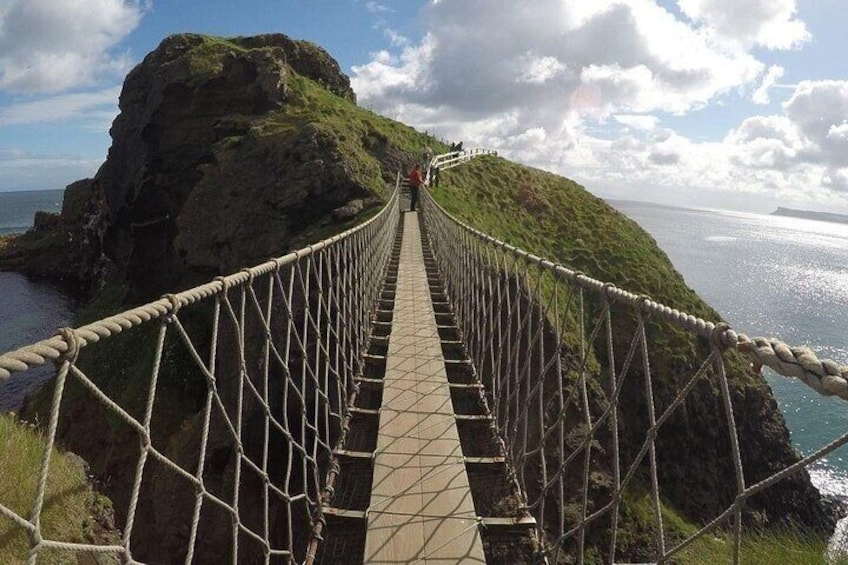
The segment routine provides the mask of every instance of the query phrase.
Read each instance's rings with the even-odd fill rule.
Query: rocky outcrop
[[[87,292],[94,275],[102,270],[101,258],[101,242],[104,219],[92,178],[71,183],[65,190],[61,214],[36,212],[33,228],[26,233],[0,240],[0,270],[17,270],[35,278],[46,278],[62,284],[74,292]]]
[[[265,34],[256,36],[234,38],[232,42],[247,49],[280,48],[285,55],[285,62],[297,73],[315,81],[332,93],[354,103],[356,102],[356,96],[350,86],[349,78],[341,72],[339,65],[324,49],[308,41],[294,40],[282,34]]]
[[[365,196],[378,187],[361,185],[346,169],[332,139],[307,126],[297,133],[263,131],[263,123],[287,109],[290,72],[298,72],[350,100],[354,99],[347,77],[341,73],[336,62],[318,47],[277,34],[224,41],[193,35],[179,35],[168,38],[127,76],[120,100],[121,112],[110,130],[114,141],[107,160],[95,179],[103,191],[110,221],[104,242],[107,255],[125,272],[135,297],[143,299],[215,274],[222,274],[287,251],[297,230],[328,218],[331,211],[349,200]]]
[[[388,179],[410,150],[373,144],[365,165],[350,156],[332,128],[322,127],[320,111],[308,115],[307,92],[329,92],[348,103],[356,101],[347,76],[342,73],[337,62],[318,46],[277,34],[228,39],[186,34],[168,37],[127,76],[120,98],[120,113],[109,132],[114,140],[106,160],[95,177],[69,186],[66,195],[86,193],[84,206],[66,206],[61,219],[42,217],[31,234],[8,243],[0,252],[0,266],[56,279],[71,279],[84,288],[100,276],[95,266],[107,264],[128,287],[127,301],[138,302],[285,253],[318,226],[326,226],[341,219],[334,211],[356,200],[376,206],[384,187],[382,176]]]

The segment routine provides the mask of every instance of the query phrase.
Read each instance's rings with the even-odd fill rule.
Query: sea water
[[[73,314],[74,301],[53,284],[31,280],[21,274],[10,272],[0,272],[0,353],[15,349],[51,336],[57,328],[68,325]],[[0,235],[26,231],[32,224],[35,211],[42,210],[57,212],[61,209],[63,191],[59,190],[0,193]],[[53,374],[53,367],[49,363],[41,368],[14,375],[10,379],[0,382],[0,412],[18,409],[26,396]]]
[[[637,222],[653,236],[691,287],[723,316],[734,329],[750,336],[775,337],[791,345],[809,345],[821,359],[830,358],[841,364],[848,364],[848,225],[788,217],[710,210],[681,209],[637,202],[609,201],[613,206]],[[789,427],[793,444],[805,456],[848,432],[848,402],[834,397],[823,397],[798,380],[782,377],[766,369],[765,374]],[[843,446],[809,469],[815,485],[825,494],[848,496],[848,447]]]
[[[0,235],[23,232],[30,228],[33,224],[34,212],[39,211],[60,212],[62,207],[63,190],[45,190],[36,191],[0,192]]]

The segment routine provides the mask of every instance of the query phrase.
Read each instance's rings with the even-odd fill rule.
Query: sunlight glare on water
[[[848,364],[848,225],[796,218],[723,211],[681,209],[642,203],[614,201],[612,205],[636,221],[653,236],[691,287],[712,306],[738,331],[752,336],[775,337],[792,345],[811,347],[821,359],[831,358],[841,365]],[[797,380],[782,377],[766,370],[766,377],[786,419],[795,446],[806,456],[848,432],[848,402],[832,397],[823,397]],[[823,492],[848,496],[848,447],[841,447],[810,469],[815,483]]]

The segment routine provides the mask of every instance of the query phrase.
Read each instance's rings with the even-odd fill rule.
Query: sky
[[[364,107],[445,139],[498,150],[503,157],[570,177],[601,197],[768,213],[778,205],[848,214],[848,0],[203,0],[0,0],[0,191],[55,189],[96,173],[112,143],[107,131],[115,116],[123,77],[169,33],[192,32],[229,36],[276,32],[318,43],[339,61]]]

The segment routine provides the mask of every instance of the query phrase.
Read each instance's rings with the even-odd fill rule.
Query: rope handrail
[[[334,236],[254,266],[226,276],[216,278],[209,282],[125,311],[79,327],[73,330],[77,340],[77,346],[81,348],[127,329],[165,316],[183,306],[192,304],[220,293],[227,289],[244,285],[257,277],[271,273],[302,258],[316,253],[363,230],[374,222],[379,221],[390,209],[391,201],[378,214],[362,223]],[[17,349],[0,354],[0,380],[9,378],[14,372],[22,372],[55,360],[70,351],[65,335],[58,334],[51,337]]]
[[[431,204],[440,212],[480,240],[499,247],[507,252],[554,273],[558,276],[572,280],[584,288],[600,293],[606,293],[611,299],[642,308],[645,312],[658,316],[684,329],[710,339],[716,339],[725,347],[736,348],[751,360],[753,369],[758,372],[762,366],[767,366],[782,376],[797,378],[821,395],[838,397],[848,401],[848,365],[841,365],[830,359],[819,360],[814,351],[805,346],[791,346],[776,338],[762,337],[749,338],[746,334],[740,334],[723,322],[715,323],[662,304],[643,294],[637,294],[540,257],[502,241],[472,227],[451,215],[431,198]]]
[[[399,172],[389,202],[374,217],[340,234],[260,264],[77,328],[63,328],[53,337],[0,355],[0,379],[54,361],[58,367],[35,500],[27,516],[0,503],[0,514],[28,535],[30,564],[46,549],[114,554],[131,563],[140,528],[135,527],[137,509],[152,481],[148,460],[190,485],[184,505],[190,520],[176,526],[174,536],[185,543],[187,564],[204,548],[198,540],[201,516],[217,513],[233,523],[227,547],[233,563],[256,547],[251,556],[313,562],[339,469],[335,451],[346,439],[370,330],[397,225],[402,178]],[[848,433],[809,456],[749,486],[744,473],[724,355],[732,348],[747,356],[755,372],[764,366],[802,381],[821,394],[848,399],[848,368],[818,357],[808,348],[791,347],[777,340],[739,334],[724,323],[705,320],[517,248],[456,219],[423,190],[422,218],[466,347],[485,395],[481,393],[499,432],[502,449],[526,511],[534,515],[539,532],[550,542],[543,553],[557,561],[563,551],[573,551],[583,563],[592,533],[604,526],[609,545],[604,556],[615,562],[620,507],[626,489],[640,478],[647,482],[653,506],[656,555],[661,562],[684,552],[693,541],[729,522],[733,524],[734,560],[738,562],[743,507],[755,495],[848,443]],[[131,481],[126,522],[120,544],[101,546],[45,539],[41,523],[53,448],[68,383],[73,381],[89,394],[96,406],[115,417],[140,441],[139,455]],[[700,381],[715,378],[724,412],[733,498],[703,529],[684,540],[666,539],[661,508],[662,463],[656,442]],[[199,449],[181,458],[166,451],[153,435],[153,419],[168,350],[166,338],[177,341],[206,385],[205,403],[194,419],[200,430]],[[121,405],[86,370],[86,348],[149,322],[158,322],[147,396],[141,416]],[[674,397],[655,403],[649,321],[668,324],[705,339]],[[643,381],[641,439],[622,449],[620,405],[633,399],[636,378]],[[216,490],[205,472],[214,445],[231,447],[231,490]],[[477,148],[434,156],[427,169],[443,170],[495,151]],[[241,477],[252,475],[259,514],[240,503]],[[209,332],[194,330],[184,321],[186,308],[198,311],[200,302],[211,306],[199,314]],[[609,480],[607,498],[590,495],[598,472]],[[245,433],[248,420],[261,427],[260,440]],[[273,445],[284,445],[285,461],[274,461]],[[304,541],[295,530],[311,531]]]
[[[586,561],[590,540],[602,562],[616,562],[624,493],[641,479],[648,491],[653,509],[654,559],[662,563],[685,552],[698,539],[729,524],[734,563],[738,563],[744,505],[758,506],[752,497],[784,480],[797,480],[797,473],[848,442],[848,432],[807,457],[765,477],[745,473],[734,413],[734,399],[725,364],[726,352],[734,349],[747,356],[756,372],[765,364],[782,375],[796,377],[821,393],[848,399],[845,392],[846,369],[831,361],[819,361],[808,348],[792,348],[778,341],[738,334],[724,322],[711,322],[589,276],[506,243],[455,218],[426,193],[421,198],[426,231],[478,383],[486,393],[481,396],[499,433],[501,447],[525,508],[535,518],[540,538],[547,541],[543,556],[559,563],[564,552],[581,563]],[[704,378],[717,383],[726,431],[720,451],[728,454],[725,480],[736,488],[715,484],[714,517],[701,530],[682,540],[668,536],[662,513],[662,479],[667,465],[658,449],[658,437],[667,451],[679,441],[681,450],[688,449],[674,431],[675,418]],[[650,335],[663,331],[664,323],[703,340],[692,350],[704,357],[690,359],[686,374],[675,374],[673,389],[665,382],[662,394],[655,399],[656,373],[669,367],[654,368]],[[635,422],[631,407],[626,429],[621,407],[635,404],[644,410]],[[783,488],[804,488],[803,482]],[[597,545],[597,539],[607,539],[603,548]]]
[[[334,451],[346,440],[358,385],[356,379],[363,374],[368,340],[399,220],[400,173],[386,205],[373,217],[340,234],[260,264],[74,329],[62,328],[55,337],[0,355],[0,378],[52,361],[58,366],[45,435],[45,445],[32,506],[15,510],[0,499],[0,514],[29,539],[28,563],[34,564],[45,551],[110,554],[132,564],[138,547],[150,551],[167,544],[160,536],[171,537],[188,564],[197,559],[261,560],[269,558],[313,562],[339,467]],[[125,434],[136,435],[140,447],[135,468],[121,485],[128,499],[120,543],[96,545],[49,539],[42,527],[53,451],[70,381],[84,392],[73,401],[114,417]],[[102,373],[84,350],[127,330],[156,321],[157,333],[131,335],[134,359],[115,359],[110,371],[122,372],[129,366],[150,376],[142,413],[125,406],[119,397],[111,397]],[[206,389],[204,405],[188,415],[197,443],[175,452],[153,431],[157,416],[161,389],[170,379],[188,379],[192,373]],[[169,522],[165,532],[136,527],[137,510],[144,500],[150,506],[156,488],[168,488],[167,480],[179,480],[184,487],[161,502],[176,519]],[[200,540],[201,519],[231,523],[230,533]],[[215,472],[206,467],[213,456],[220,458],[224,448],[229,464]],[[152,366],[142,366],[143,351],[151,352]],[[177,350],[185,359],[180,366],[172,365]],[[249,505],[239,500],[249,494]]]

